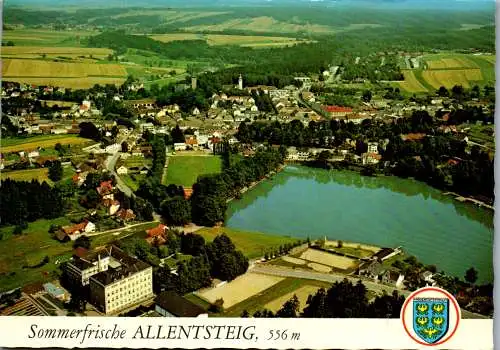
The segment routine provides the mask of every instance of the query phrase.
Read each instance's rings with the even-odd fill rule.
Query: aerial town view
[[[420,287],[442,287],[457,299],[463,319],[493,318],[493,270],[495,59],[495,1],[373,0],[148,0],[6,0],[3,8],[0,167],[0,316],[24,316],[399,318],[405,298]]]

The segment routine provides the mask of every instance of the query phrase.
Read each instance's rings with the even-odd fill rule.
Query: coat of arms
[[[445,298],[413,298],[413,330],[423,341],[429,344],[432,344],[437,342],[446,335],[449,327],[449,299]]]

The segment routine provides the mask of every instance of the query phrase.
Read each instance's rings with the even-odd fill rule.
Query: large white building
[[[144,301],[151,299],[154,296],[152,286],[152,267],[149,265],[135,258],[128,255],[114,245],[88,254],[83,257],[77,257],[67,264],[67,272],[74,281],[83,285],[89,285],[90,293],[90,303],[105,314],[116,314],[126,309],[139,304]]]

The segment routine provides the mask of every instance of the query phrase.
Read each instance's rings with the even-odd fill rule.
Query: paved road
[[[133,190],[128,187],[125,183],[118,175],[115,170],[116,164],[117,161],[120,156],[121,152],[117,152],[117,153],[108,156],[105,163],[106,167],[106,169],[112,173],[115,177],[117,183],[117,187],[129,197],[135,197]]]

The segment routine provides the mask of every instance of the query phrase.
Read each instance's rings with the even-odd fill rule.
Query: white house
[[[93,232],[97,231],[96,230],[96,225],[93,223],[89,221],[88,221],[86,226],[85,227],[84,232],[88,233]]]
[[[114,201],[109,208],[109,215],[113,215],[117,213],[120,208],[120,203],[118,201]]]
[[[196,107],[195,107],[192,112],[193,115],[199,115],[200,113],[199,109]]]
[[[124,175],[128,173],[128,169],[126,167],[122,165],[123,166],[120,166],[117,170],[117,174],[122,175]]]
[[[258,107],[256,105],[252,105],[250,108],[250,111],[255,112],[259,111],[258,110]]]
[[[39,151],[35,150],[30,152],[29,151],[28,156],[30,158],[35,158],[40,156]]]
[[[144,123],[140,125],[142,133],[143,132],[146,130],[151,131],[155,130],[154,129],[154,124],[150,123]]]
[[[368,142],[368,148],[367,152],[369,153],[373,153],[378,154],[378,143],[376,142]]]

